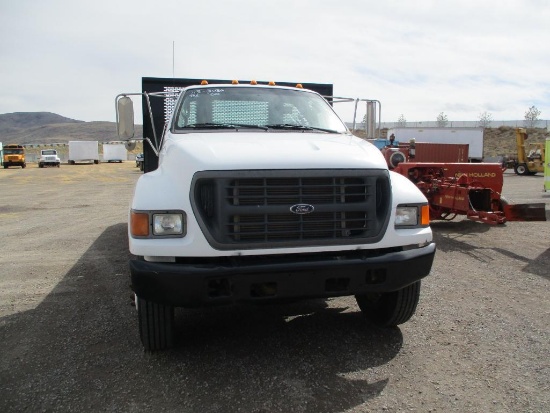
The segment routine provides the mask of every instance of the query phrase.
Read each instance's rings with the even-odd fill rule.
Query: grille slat
[[[294,246],[331,242],[373,242],[380,237],[381,231],[387,223],[391,201],[391,192],[389,188],[389,178],[384,171],[245,171],[205,172],[195,179],[195,204],[202,219],[201,226],[208,237],[220,246],[245,245],[251,248],[265,246],[272,247],[282,243]],[[300,204],[307,204],[314,208],[313,212],[301,215],[291,212],[291,207]]]

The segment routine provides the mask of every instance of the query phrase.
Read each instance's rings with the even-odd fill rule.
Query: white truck
[[[57,150],[53,149],[45,149],[40,151],[40,157],[38,163],[39,168],[43,168],[45,166],[52,166],[59,167],[61,162],[59,156],[58,158]]]
[[[479,128],[461,127],[457,128],[445,127],[434,127],[418,128],[404,127],[402,128],[396,128],[388,129],[387,136],[394,134],[396,140],[402,143],[406,143],[413,139],[417,142],[453,144],[469,144],[468,156],[469,160],[480,163],[483,159],[483,128]]]
[[[68,163],[72,165],[83,162],[97,164],[99,163],[99,141],[69,141],[69,154]]]
[[[164,349],[173,345],[174,308],[210,306],[240,302],[260,303],[285,299],[355,296],[359,307],[370,322],[383,326],[393,326],[406,322],[414,313],[419,300],[421,279],[429,274],[436,249],[432,237],[427,200],[415,185],[404,176],[390,172],[380,150],[368,142],[353,136],[324,97],[305,88],[249,84],[203,84],[184,88],[175,102],[161,138],[143,136],[158,154],[158,168],[141,176],[137,181],[129,212],[128,232],[129,236],[131,285],[134,292],[142,344],[148,352]],[[128,93],[117,96],[117,121],[123,138],[134,136],[129,120],[134,118]],[[144,92],[140,94],[147,103],[155,94]]]
[[[126,148],[124,144],[117,144],[113,143],[111,144],[103,144],[103,162],[122,162],[127,160],[127,152]]]

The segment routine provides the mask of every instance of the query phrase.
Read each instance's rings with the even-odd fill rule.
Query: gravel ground
[[[550,294],[550,222],[513,222],[494,227],[465,220],[432,224],[438,249],[431,276],[425,279],[417,314],[407,323],[395,329],[379,329],[365,322],[352,298],[317,300],[292,305],[246,306],[176,312],[178,347],[159,354],[144,354],[137,334],[137,315],[130,303],[126,216],[133,185],[140,174],[131,161],[121,164],[79,165],[40,169],[30,164],[28,168],[0,170],[0,220],[2,239],[0,246],[0,412],[72,411],[258,412],[365,412],[369,411],[468,412],[550,412]],[[550,209],[550,195],[542,193],[543,176],[521,177],[506,172],[504,194],[510,201],[545,202]]]

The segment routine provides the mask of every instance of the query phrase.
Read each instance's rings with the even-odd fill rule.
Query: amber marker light
[[[256,80],[251,80],[250,84],[253,85],[257,85],[258,84]]]
[[[141,213],[132,211],[130,217],[130,230],[132,236],[141,237],[145,237],[149,236],[149,213]]]
[[[421,225],[426,226],[427,226],[430,224],[430,220],[429,205],[423,205],[421,208]]]
[[[296,88],[298,88],[302,89],[303,87],[303,85],[299,83],[296,85]]]
[[[276,85],[274,81],[269,81],[268,85],[271,86],[275,86]]]
[[[238,80],[232,80],[232,84],[233,84],[236,85],[234,84],[239,84]]]
[[[202,80],[201,83],[201,85],[208,85],[208,81],[206,80]]]

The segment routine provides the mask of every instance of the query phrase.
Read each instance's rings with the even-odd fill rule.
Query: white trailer
[[[126,148],[124,144],[103,144],[103,162],[121,162],[127,160],[127,152]]]
[[[395,140],[402,143],[406,143],[413,139],[417,142],[442,143],[447,144],[469,144],[469,152],[468,156],[471,161],[483,161],[483,128],[470,128],[466,127],[460,128],[452,128],[448,127],[442,128],[413,128],[405,127],[403,128],[393,128],[388,130],[387,137],[394,133]]]
[[[69,156],[68,163],[73,165],[80,162],[88,162],[96,164],[100,163],[99,162],[99,145],[98,141],[69,141]]]

